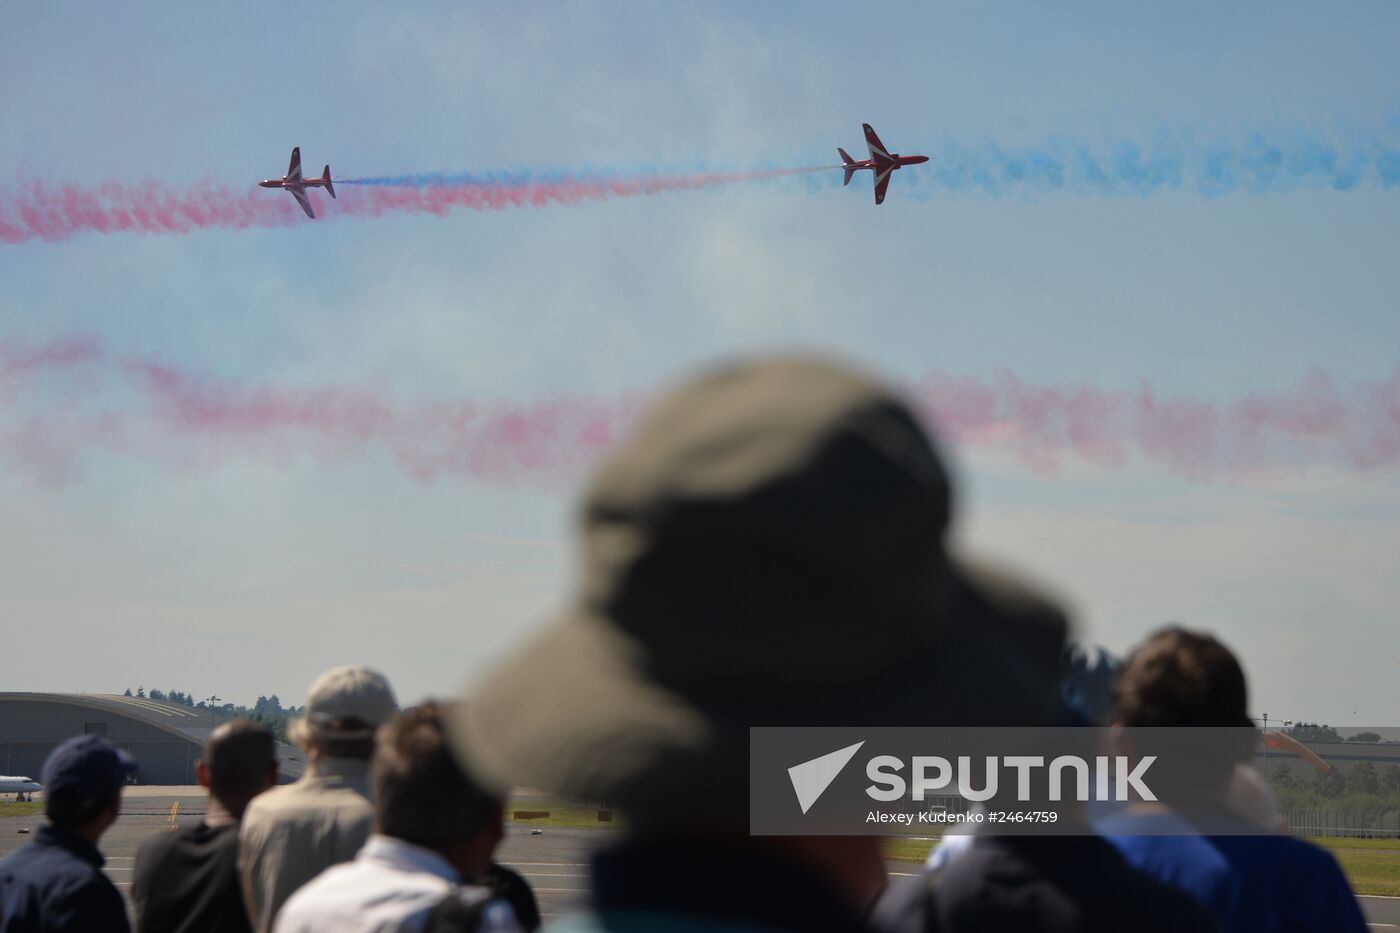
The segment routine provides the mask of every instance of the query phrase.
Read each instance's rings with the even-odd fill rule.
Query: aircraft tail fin
[[[854,161],[844,149],[838,147],[838,153],[842,160],[845,170],[843,185],[849,185],[854,173],[855,169],[851,167]]]
[[[329,165],[327,164],[324,168],[322,177],[325,187],[332,198],[335,199],[336,197],[331,178]]]

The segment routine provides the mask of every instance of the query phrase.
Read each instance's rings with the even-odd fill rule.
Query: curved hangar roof
[[[98,733],[134,755],[140,766],[138,784],[195,784],[194,762],[200,757],[204,741],[211,730],[210,711],[150,699],[106,694],[0,693],[0,773],[38,775],[47,756],[64,739],[84,733]],[[304,764],[297,750],[279,745],[279,765],[285,779],[299,776]]]

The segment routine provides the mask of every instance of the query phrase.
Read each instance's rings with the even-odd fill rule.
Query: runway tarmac
[[[498,860],[524,875],[535,891],[543,916],[548,920],[582,904],[587,885],[588,859],[593,848],[613,836],[613,830],[580,828],[544,828],[540,835],[532,835],[530,826],[508,822],[507,835],[497,853]],[[124,793],[122,816],[102,838],[100,847],[107,860],[104,871],[125,895],[129,889],[135,854],[141,842],[153,833],[169,831],[171,827],[195,824],[205,815],[205,798],[202,789],[134,786]],[[43,823],[43,816],[0,817],[0,857],[25,844],[32,836],[20,830],[32,830]]]
[[[546,921],[584,904],[590,853],[598,846],[615,837],[615,830],[583,828],[542,828],[540,835],[532,835],[529,825],[507,823],[507,835],[498,852],[498,860],[521,873],[533,887]],[[132,787],[125,792],[123,815],[102,839],[100,848],[107,859],[105,870],[124,895],[129,888],[134,857],[140,842],[153,833],[167,831],[172,827],[196,823],[204,815],[205,799],[200,788]],[[1359,898],[1370,927],[1375,931],[1400,930],[1400,898],[1364,896]],[[23,845],[30,839],[29,831],[43,823],[42,815],[0,818],[0,857]],[[891,862],[891,875],[908,875],[917,871],[914,863]]]
[[[497,853],[497,860],[524,875],[535,891],[543,916],[547,919],[579,908],[585,903],[589,858],[594,848],[617,837],[614,830],[585,828],[543,828],[540,835],[531,836],[529,827],[518,824],[507,824],[507,836]]]

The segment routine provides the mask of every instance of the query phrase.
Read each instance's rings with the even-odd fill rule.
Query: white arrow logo
[[[863,745],[863,741],[788,768],[788,772],[802,812],[807,813],[810,808],[819,798]]]

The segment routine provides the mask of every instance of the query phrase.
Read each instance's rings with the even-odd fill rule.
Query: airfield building
[[[101,735],[135,756],[141,768],[136,783],[162,785],[197,784],[194,767],[210,730],[224,717],[209,710],[123,695],[0,692],[0,774],[29,776],[38,779],[44,761],[57,745],[71,736],[88,733]],[[304,769],[304,757],[294,747],[278,746],[279,766],[283,781],[295,779]]]
[[[1400,742],[1309,742],[1307,748],[1332,767],[1343,771],[1362,762],[1369,762],[1379,770],[1400,764]],[[1254,763],[1257,770],[1266,775],[1273,775],[1282,770],[1288,770],[1298,777],[1311,777],[1316,771],[1311,765],[1290,751],[1279,749],[1264,749],[1257,755]]]

